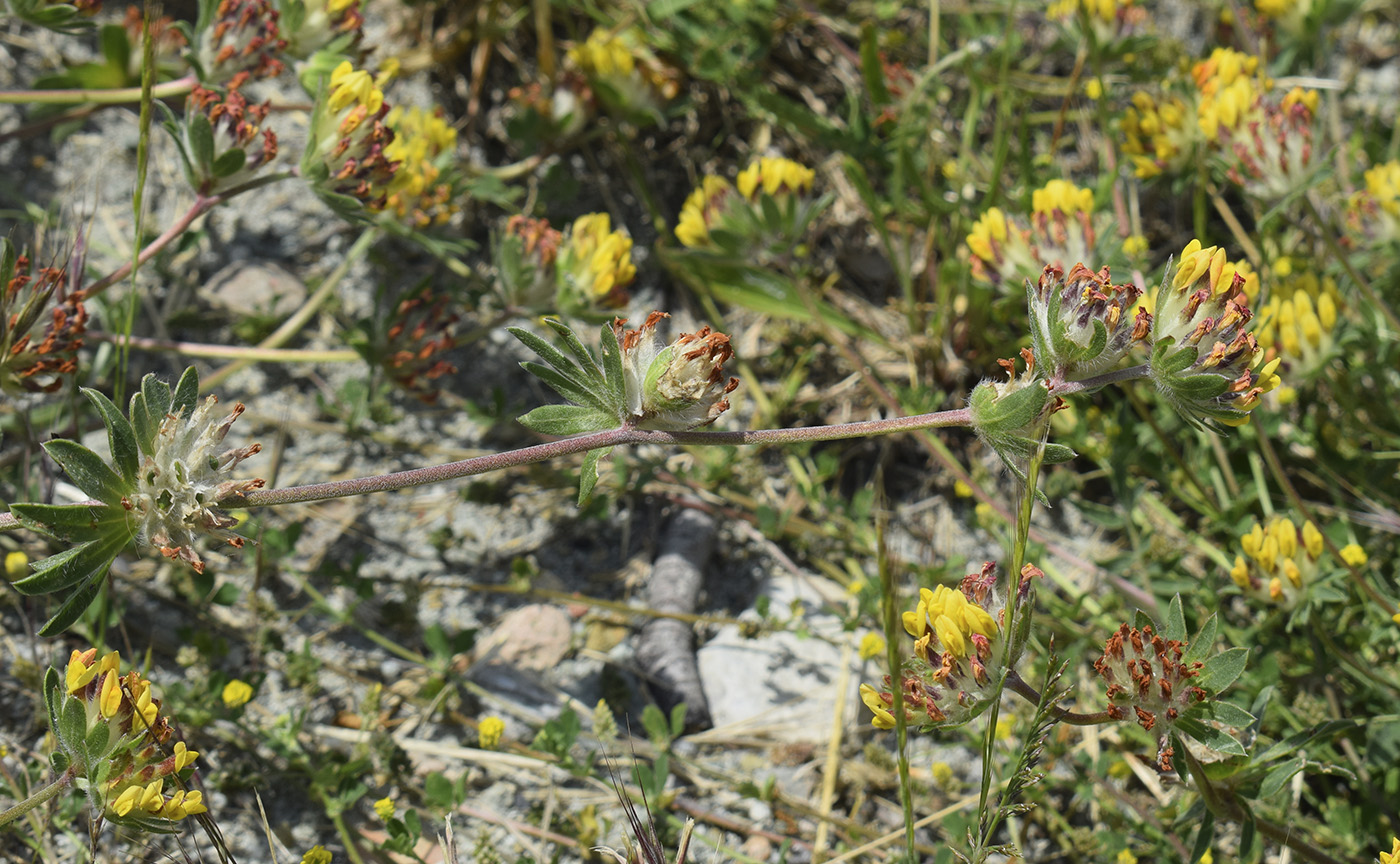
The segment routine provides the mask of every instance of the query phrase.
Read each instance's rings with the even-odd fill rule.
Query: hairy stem
[[[925,428],[970,425],[970,416],[966,408],[907,417],[824,426],[735,432],[705,431],[672,432],[643,430],[625,427],[445,464],[381,475],[271,490],[256,490],[219,502],[226,506],[253,507],[282,505],[396,490],[446,481],[601,448],[629,444],[705,444],[738,445],[833,440]]]
[[[92,104],[113,105],[139,102],[142,98],[143,86],[125,88],[107,89],[63,89],[20,91],[0,91],[0,104]],[[192,73],[181,78],[154,86],[150,88],[151,99],[161,99],[182,96],[191,92],[198,81],[197,76]]]
[[[1081,714],[1057,707],[1052,705],[1049,710],[1056,720],[1070,725],[1081,726],[1100,725],[1115,721],[1107,711],[1097,712],[1090,714]],[[1025,681],[1018,673],[1013,671],[1007,677],[1007,688],[1035,704],[1039,704],[1042,698],[1041,692]]]
[[[55,797],[71,785],[74,773],[70,770],[65,772],[52,782],[22,801],[0,813],[0,826],[6,825]]]
[[[293,176],[291,171],[262,177],[212,196],[198,195],[188,211],[179,218],[163,233],[142,250],[135,260],[139,264],[143,264],[186,231],[194,221],[214,207],[241,193]],[[83,289],[89,297],[98,294],[129,275],[132,270],[132,263],[127,263]]]

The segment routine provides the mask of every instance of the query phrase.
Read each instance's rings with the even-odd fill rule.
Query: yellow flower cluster
[[[1353,235],[1367,245],[1379,245],[1400,241],[1400,161],[1392,161],[1370,167],[1364,174],[1364,190],[1359,190],[1352,195],[1347,216],[1348,227]]]
[[[1189,126],[1190,110],[1181,99],[1174,97],[1155,99],[1145,91],[1139,91],[1132,96],[1133,105],[1124,111],[1121,128],[1124,136],[1123,149],[1133,162],[1136,176],[1142,179],[1153,178],[1169,168],[1175,170],[1183,165],[1195,143],[1193,129]]]
[[[1094,197],[1091,189],[1081,188],[1069,181],[1057,179],[1032,192],[1032,210],[1027,227],[1009,217],[1000,208],[990,207],[974,224],[965,241],[971,256],[973,275],[980,280],[1008,284],[1018,289],[1024,279],[1035,280],[1047,264],[1066,272],[1076,264],[1092,258],[1098,232],[1094,224]]]
[[[384,152],[392,145],[393,133],[383,121],[388,111],[382,87],[392,73],[392,67],[376,78],[344,61],[331,72],[325,98],[318,106],[312,126],[314,145],[306,150],[302,164],[303,173],[310,178],[315,173],[325,172],[318,185],[334,195],[354,198],[372,213],[385,207],[386,194],[395,173],[395,163]]]
[[[1209,141],[1218,137],[1221,127],[1231,130],[1239,128],[1262,90],[1268,90],[1268,81],[1256,82],[1253,77],[1259,66],[1259,58],[1227,48],[1216,48],[1207,60],[1199,62],[1192,67],[1192,76],[1201,97],[1197,110],[1197,121],[1201,131]]]
[[[207,811],[200,792],[178,789],[167,797],[163,789],[168,777],[179,774],[194,763],[199,753],[188,749],[183,741],[176,741],[167,754],[163,747],[173,735],[168,720],[160,715],[160,702],[152,698],[151,683],[133,670],[121,676],[119,652],[112,651],[98,659],[95,647],[85,651],[73,650],[64,672],[63,699],[78,699],[84,704],[87,718],[82,742],[60,741],[60,747],[77,769],[80,787],[89,789],[108,817],[117,820],[178,820]],[[103,751],[93,752],[88,747],[94,729],[104,723],[108,728]]]
[[[1315,274],[1306,272],[1297,274],[1283,282],[1282,287],[1259,310],[1260,323],[1256,330],[1258,342],[1266,357],[1281,356],[1288,361],[1291,376],[1306,378],[1322,367],[1330,357],[1334,344],[1333,333],[1337,320],[1337,299],[1339,295],[1335,281],[1330,277],[1319,280]]]
[[[629,112],[659,116],[660,109],[680,92],[677,72],[663,63],[646,47],[644,39],[635,27],[616,32],[600,28],[594,30],[584,42],[568,50],[566,59],[594,84],[600,84],[604,89],[600,95],[617,103],[617,107]]]
[[[1300,530],[1289,518],[1274,518],[1266,527],[1256,522],[1240,541],[1244,555],[1237,556],[1230,574],[1233,582],[1247,595],[1288,608],[1295,606],[1315,579],[1320,569],[1319,563],[1325,547],[1321,533],[1311,521],[1304,522]],[[1368,558],[1359,544],[1352,543],[1342,548],[1339,553],[1345,563],[1354,567],[1361,566]]]
[[[682,207],[674,233],[683,245],[692,248],[703,248],[711,245],[709,227],[717,221],[724,208],[726,201],[734,192],[733,186],[724,178],[708,174],[688,196]]]
[[[611,229],[608,213],[593,213],[578,217],[563,239],[558,258],[559,266],[567,287],[586,306],[618,306],[627,301],[625,289],[635,279],[636,269],[631,256],[634,241],[624,231]]]
[[[387,115],[384,122],[394,133],[394,139],[384,150],[385,157],[397,164],[387,190],[385,209],[418,228],[444,223],[459,209],[451,201],[451,184],[441,181],[441,160],[453,157],[457,143],[457,132],[443,118],[441,108],[431,111],[416,107],[406,110],[396,106]]]
[[[496,749],[499,745],[505,729],[504,721],[499,717],[492,715],[481,719],[478,726],[479,745],[483,749]]]
[[[1389,853],[1383,852],[1379,853],[1378,859],[1381,864],[1400,864],[1400,838],[1392,838],[1392,847]]]
[[[764,157],[752,163],[737,176],[736,183],[739,193],[752,202],[757,201],[759,191],[771,197],[787,194],[811,194],[816,173],[811,169],[794,161],[783,158]]]
[[[916,638],[916,653],[920,644],[928,645],[930,627],[947,653],[957,659],[967,658],[974,633],[991,640],[999,630],[996,622],[984,608],[968,600],[962,592],[939,585],[933,590],[921,589],[919,602],[915,610],[903,613],[902,620],[905,631]]]
[[[1050,215],[1057,210],[1066,214],[1085,213],[1093,213],[1094,201],[1092,190],[1080,188],[1068,181],[1056,179],[1050,181],[1043,187],[1032,192],[1032,212]]]

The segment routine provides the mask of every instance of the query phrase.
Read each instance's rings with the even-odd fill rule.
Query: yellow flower
[[[1134,257],[1142,255],[1148,251],[1149,245],[1146,236],[1135,234],[1124,239],[1122,246],[1124,254],[1130,257]]]
[[[1093,211],[1093,192],[1088,189],[1082,189],[1070,182],[1058,179],[1049,181],[1046,185],[1032,193],[1032,208],[1035,213],[1053,214],[1057,209],[1069,216],[1080,212],[1089,213]]]
[[[376,814],[381,820],[386,822],[394,818],[396,811],[396,807],[393,801],[390,797],[385,797],[376,801],[373,806]]]
[[[478,726],[479,746],[483,749],[496,749],[499,745],[505,729],[504,721],[499,717],[492,715],[484,718],[480,721]]]
[[[394,138],[383,150],[385,158],[398,164],[388,185],[385,207],[416,227],[421,228],[446,222],[458,208],[451,201],[452,189],[449,183],[441,182],[440,161],[451,158],[455,151],[457,142],[457,131],[446,122],[440,108],[430,111],[416,107],[406,111],[401,107],[395,107],[385,116],[384,124],[394,132]]]
[[[1104,91],[1104,87],[1101,79],[1097,78],[1091,78],[1086,82],[1085,89],[1086,96],[1092,101],[1097,101],[1102,98]]]
[[[588,305],[618,306],[626,302],[627,296],[624,290],[636,277],[636,269],[631,257],[633,242],[623,230],[612,231],[608,213],[591,213],[578,218],[565,237],[559,258],[560,268],[565,273],[571,287],[588,300]]]
[[[714,175],[706,175],[700,184],[687,198],[683,205],[675,232],[676,237],[684,245],[691,248],[700,248],[711,245],[709,229],[716,222],[726,203],[726,199],[734,192],[733,186],[725,179]]]
[[[954,495],[960,498],[968,498],[972,497],[974,493],[972,487],[960,479],[955,481],[954,486]]]
[[[1367,554],[1359,544],[1351,543],[1339,550],[1341,558],[1346,564],[1352,567],[1360,567],[1366,564],[1369,560]]]
[[[230,709],[239,707],[247,703],[252,697],[254,692],[252,686],[239,679],[233,679],[226,684],[222,691],[221,697],[225,706]]]
[[[1115,860],[1116,864],[1138,864],[1138,858],[1128,849],[1123,849],[1118,854]]]
[[[966,240],[969,250],[978,258],[995,266],[1002,258],[997,248],[1006,242],[1008,235],[1007,221],[1004,213],[998,207],[991,207],[976,221]]]
[[[871,723],[875,728],[883,730],[894,729],[896,720],[886,706],[879,692],[869,685],[861,684],[859,689],[863,703],[870,709],[873,715]]]
[[[332,854],[321,845],[317,844],[305,853],[302,857],[302,864],[329,864],[332,860]]]
[[[1380,853],[1378,857],[1380,864],[1400,864],[1400,838],[1392,838],[1392,850],[1388,853],[1384,852]]]
[[[4,564],[7,578],[12,581],[19,579],[28,574],[29,559],[26,553],[19,550],[9,552],[6,556]]]
[[[759,190],[772,198],[783,194],[809,194],[813,188],[815,171],[789,159],[764,157],[750,164],[737,178],[736,183],[739,193],[751,201],[757,200]]]
[[[348,60],[338,65],[331,74],[328,104],[332,110],[339,111],[353,104],[364,106],[369,114],[377,113],[384,101],[384,94],[375,84],[373,77],[366,70],[356,70]]]
[[[861,639],[858,651],[861,660],[868,660],[883,655],[886,650],[886,643],[882,636],[873,632],[868,632]]]
[[[931,766],[931,774],[933,781],[938,787],[947,788],[954,782],[955,778],[954,770],[947,762],[941,761],[934,761]]]

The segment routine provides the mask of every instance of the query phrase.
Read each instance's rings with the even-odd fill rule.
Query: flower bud
[[[1110,369],[1137,343],[1145,339],[1151,326],[1151,315],[1140,308],[1135,316],[1131,312],[1142,291],[1130,283],[1116,286],[1111,283],[1107,266],[1097,273],[1077,263],[1066,276],[1057,268],[1046,266],[1037,284],[1026,283],[1033,349],[1037,362],[1058,379],[1071,380],[1091,376]]]
[[[562,233],[552,228],[547,220],[516,215],[508,218],[503,232],[493,240],[493,256],[499,285],[507,304],[521,309],[542,312],[555,312],[557,287],[555,265],[562,239]]]
[[[151,683],[133,670],[120,676],[120,658],[115,650],[99,659],[95,648],[73,652],[62,676],[51,668],[45,679],[45,691],[59,758],[74,773],[76,787],[86,792],[102,816],[120,824],[152,830],[170,830],[168,823],[207,811],[200,791],[185,791],[181,785],[198,755],[181,741],[171,742],[173,732],[169,720],[160,714],[161,702],[151,696]],[[167,781],[174,791],[166,795]]]
[[[363,35],[362,31],[364,20],[361,8],[361,0],[278,0],[281,30],[287,41],[287,55],[300,59],[306,59],[322,49],[341,54],[355,54]]]
[[[68,270],[54,267],[32,268],[28,257],[18,253],[7,238],[0,238],[0,327],[0,390],[11,396],[27,392],[53,392],[61,386],[62,376],[77,371],[77,350],[82,347],[87,317],[84,291],[68,291]]]
[[[1174,273],[1170,273],[1158,290],[1151,332],[1153,346],[1149,365],[1152,378],[1188,421],[1240,425],[1248,421],[1249,412],[1260,403],[1259,397],[1279,385],[1276,359],[1256,371],[1252,370],[1261,357],[1255,336],[1245,330],[1252,316],[1243,292],[1244,277],[1236,272],[1231,279],[1224,278],[1227,265],[1224,251],[1214,247],[1202,249],[1199,240],[1192,240],[1183,250]]]
[[[711,423],[730,406],[727,395],[738,387],[738,378],[725,378],[723,364],[733,353],[727,336],[704,327],[692,334],[683,334],[668,346],[661,347],[655,333],[656,326],[668,313],[651,312],[640,329],[624,330],[625,319],[616,319],[612,326],[621,350],[629,422],[638,428],[677,431],[694,429]]]
[[[435,404],[441,393],[433,382],[442,376],[455,373],[458,369],[442,356],[457,346],[457,328],[461,318],[453,309],[458,305],[449,297],[424,291],[401,301],[396,307],[386,334],[386,348],[383,363],[385,369],[395,382],[426,404]]]
[[[1167,640],[1154,633],[1151,627],[1131,628],[1125,623],[1107,641],[1104,653],[1093,666],[1107,683],[1108,713],[1116,719],[1135,719],[1144,730],[1158,735],[1158,764],[1162,771],[1171,770],[1173,750],[1168,739],[1176,721],[1192,704],[1203,701],[1207,695],[1203,689],[1189,683],[1204,665],[1198,662],[1184,663],[1182,659],[1186,644],[1179,640]]]
[[[995,450],[1009,469],[1019,478],[1025,479],[1024,463],[1042,444],[1048,427],[1050,415],[1064,405],[1059,397],[1051,397],[1049,382],[1035,374],[1035,357],[1031,349],[1022,349],[1021,355],[1025,365],[1024,374],[1017,376],[1014,360],[1003,359],[997,361],[1007,372],[1009,380],[1001,384],[986,379],[971,392],[968,405],[972,427],[979,437]],[[1045,444],[1045,462],[1051,463],[1061,462],[1073,457],[1073,451],[1061,445]]]

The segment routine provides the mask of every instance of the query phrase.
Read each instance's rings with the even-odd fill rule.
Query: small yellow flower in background
[[[1015,724],[1013,719],[1003,717],[998,720],[995,732],[995,739],[1004,741],[1010,739]]]
[[[960,498],[968,498],[972,497],[974,493],[972,488],[964,481],[960,479],[955,481],[954,486],[954,495]]]
[[[1145,254],[1149,248],[1149,244],[1146,237],[1138,234],[1133,234],[1123,240],[1122,247],[1124,254],[1130,257],[1135,257]]]
[[[1359,544],[1351,543],[1339,550],[1340,556],[1347,565],[1353,567],[1359,567],[1365,565],[1369,560],[1367,554]]]
[[[1050,181],[1043,187],[1032,192],[1032,209],[1034,213],[1053,214],[1055,210],[1071,215],[1081,212],[1092,212],[1094,205],[1092,190],[1080,188],[1068,181],[1058,179]]]
[[[1138,858],[1128,849],[1122,849],[1115,858],[1116,864],[1138,864]]]
[[[624,230],[612,230],[608,213],[591,213],[578,218],[564,235],[559,248],[558,269],[560,283],[559,302],[562,312],[577,309],[615,308],[625,305],[629,298],[626,288],[636,277],[636,268],[632,261],[633,241]]]
[[[1104,87],[1101,79],[1097,78],[1092,78],[1087,81],[1085,87],[1086,97],[1093,101],[1097,101],[1102,98],[1104,91]]]
[[[712,245],[709,229],[718,222],[735,190],[726,179],[712,175],[706,175],[699,186],[694,189],[683,204],[675,232],[677,239],[688,248],[704,248]]]
[[[442,109],[426,110],[417,106],[406,111],[401,107],[394,107],[385,118],[384,123],[394,134],[393,140],[383,149],[384,157],[397,165],[386,189],[385,210],[396,214],[400,220],[417,228],[444,224],[459,208],[452,201],[452,185],[442,181],[442,168],[451,162],[456,150],[457,131],[445,121]]]
[[[1400,838],[1392,838],[1392,848],[1389,853],[1381,852],[1378,857],[1380,864],[1400,864]]]
[[[1322,534],[1310,520],[1299,528],[1289,518],[1274,518],[1266,527],[1256,522],[1239,542],[1245,555],[1237,556],[1230,576],[1248,597],[1292,609],[1306,593],[1309,585],[1318,575],[1321,569],[1320,560],[1325,550]],[[1350,564],[1360,555],[1360,563],[1365,563],[1365,553],[1358,544],[1350,544],[1340,551],[1343,560]]]
[[[846,589],[847,595],[856,596],[864,591],[868,584],[867,580],[862,578],[858,578],[853,580],[847,585]]]
[[[1034,280],[1048,264],[1066,272],[1076,264],[1092,259],[1097,237],[1107,217],[1095,217],[1093,191],[1058,178],[1032,191],[1029,218],[1012,218],[999,208],[989,208],[974,224],[965,241],[971,256],[972,273],[976,279],[1002,285],[1019,292],[1026,278]]]
[[[0,742],[0,760],[9,755],[9,750],[7,746]]]
[[[951,786],[955,780],[955,776],[953,768],[946,762],[942,761],[936,761],[931,764],[931,774],[934,784],[942,788],[947,788]]]
[[[499,717],[493,715],[483,718],[478,725],[479,746],[483,749],[496,749],[499,745],[505,729],[504,721]]]
[[[394,818],[396,811],[396,807],[393,801],[390,797],[385,797],[376,801],[373,806],[376,814],[381,820],[386,822]]]
[[[1198,860],[1199,864],[1213,864],[1213,855],[1211,850],[1207,849]]]
[[[303,855],[301,860],[302,864],[329,864],[332,860],[332,854],[321,845],[318,844],[314,846]]]
[[[222,691],[221,697],[224,705],[230,709],[239,707],[245,704],[252,698],[254,691],[250,685],[238,679],[233,679],[226,684]]]
[[[815,178],[815,171],[790,159],[763,157],[750,164],[737,178],[736,183],[739,193],[751,201],[757,201],[759,190],[773,198],[785,194],[809,194],[812,190]]]
[[[12,581],[28,575],[29,558],[25,552],[17,550],[8,553],[5,558],[5,569],[7,578]]]
[[[867,660],[884,655],[886,649],[886,642],[882,636],[873,632],[869,632],[862,637],[859,647],[859,655],[862,660]]]
[[[1392,161],[1370,167],[1364,174],[1364,189],[1356,192],[1351,196],[1347,212],[1347,228],[1356,238],[1368,245],[1381,245],[1400,240],[1400,161]]]

